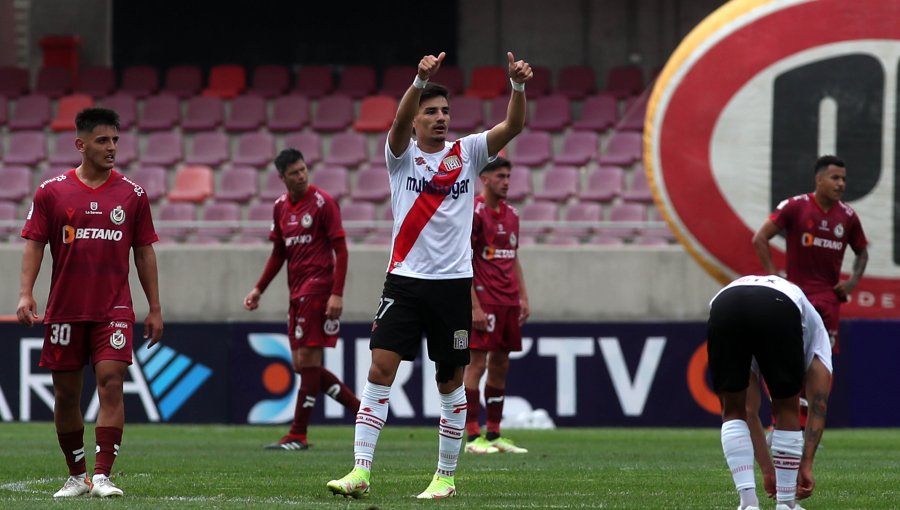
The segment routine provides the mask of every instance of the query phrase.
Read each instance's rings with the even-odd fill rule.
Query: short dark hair
[[[817,174],[821,171],[826,169],[832,165],[842,168],[846,168],[844,161],[836,156],[832,155],[823,155],[816,160],[814,167],[814,173]]]
[[[305,159],[301,151],[293,148],[288,148],[281,151],[275,158],[274,163],[279,174],[283,176],[288,166]]]
[[[87,108],[82,110],[76,115],[75,120],[76,129],[80,133],[90,133],[98,126],[112,126],[119,130],[119,115],[113,110],[102,108]]]
[[[479,175],[496,170],[503,167],[511,169],[511,162],[508,160],[498,155],[494,160],[491,161],[480,170]]]
[[[420,97],[419,104],[429,99],[440,96],[443,97],[449,101],[449,90],[445,86],[431,82],[427,83],[422,92]]]

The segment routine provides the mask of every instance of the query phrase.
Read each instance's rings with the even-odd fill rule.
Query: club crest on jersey
[[[110,340],[110,344],[113,348],[117,349],[121,349],[125,346],[126,342],[126,338],[120,329],[117,329],[116,332],[111,335]]]
[[[324,333],[328,335],[335,335],[339,332],[340,328],[340,321],[337,319],[329,319],[324,322],[323,329]]]
[[[308,228],[312,225],[313,221],[312,217],[309,213],[305,213],[301,220],[301,224],[304,228]]]
[[[468,330],[458,330],[454,332],[453,341],[453,349],[458,350],[463,350],[468,349]]]
[[[98,203],[96,202],[90,202],[90,209],[93,211],[97,211],[98,207]]]
[[[514,247],[517,245],[517,238],[514,232],[513,234],[510,234],[509,241],[510,245]]]
[[[459,157],[455,155],[453,155],[444,159],[442,163],[447,170],[452,171],[461,168],[461,161]]]
[[[288,225],[293,225],[297,224],[297,218],[296,214],[291,214],[288,221]]]
[[[295,327],[294,331],[294,335],[295,339],[302,339],[303,335],[303,330],[301,325],[297,324]]]
[[[837,224],[834,228],[833,232],[835,236],[835,237],[840,238],[844,235],[844,228],[842,224]]]
[[[110,219],[114,224],[119,225],[123,224],[125,220],[125,212],[121,205],[119,205],[110,212]]]

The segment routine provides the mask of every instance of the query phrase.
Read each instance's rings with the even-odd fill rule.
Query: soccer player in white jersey
[[[830,339],[820,316],[799,287],[777,276],[765,276],[745,276],[736,280],[717,293],[711,302],[708,326],[708,357],[714,387],[722,403],[721,441],[725,457],[741,500],[738,510],[759,510],[753,464],[755,457],[761,468],[766,493],[777,498],[776,510],[803,510],[795,500],[810,497],[816,485],[812,470],[814,457],[823,433],[832,372]],[[772,457],[767,449],[764,430],[758,416],[760,397],[759,374],[764,377],[772,399],[772,409],[776,419],[776,428],[772,436]],[[805,379],[809,411],[804,435],[800,428],[799,399],[801,384]]]
[[[327,487],[332,493],[357,498],[367,495],[371,480],[370,472],[378,436],[387,419],[390,390],[401,360],[413,360],[420,349],[422,334],[426,335],[429,359],[435,362],[437,386],[441,401],[437,470],[427,488],[417,496],[421,499],[451,498],[456,492],[454,476],[465,430],[466,404],[462,373],[469,360],[468,337],[471,326],[471,287],[473,278],[471,243],[476,178],[481,168],[524,129],[526,106],[524,85],[533,75],[530,65],[507,52],[508,70],[512,88],[506,119],[484,133],[466,136],[452,143],[446,141],[451,116],[447,88],[427,83],[438,71],[446,53],[437,55],[425,55],[418,64],[417,76],[402,98],[386,142],[385,153],[392,191],[391,204],[394,220],[391,254],[383,292],[373,323],[370,345],[372,360],[356,420],[353,470],[342,478],[328,482]]]

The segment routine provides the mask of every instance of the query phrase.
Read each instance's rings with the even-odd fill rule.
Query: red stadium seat
[[[624,239],[633,237],[639,232],[639,228],[636,224],[646,221],[646,209],[644,204],[636,203],[622,203],[613,205],[609,213],[609,221],[623,223],[623,227],[602,227],[597,229],[597,234],[599,235],[619,237]]]
[[[53,147],[50,152],[48,158],[48,162],[53,166],[66,166],[70,168],[76,167],[81,163],[82,159],[81,153],[75,148],[74,139],[74,134],[70,133],[67,133],[50,137],[55,139],[51,144]],[[118,146],[117,148],[117,163],[118,161]]]
[[[173,187],[168,194],[168,200],[171,202],[186,202],[201,203],[213,195],[214,186],[213,173],[212,169],[206,166],[198,165],[187,165],[180,168],[176,173]]]
[[[485,99],[492,99],[507,92],[509,85],[508,71],[505,67],[495,66],[482,66],[474,68],[471,75],[470,85],[464,94]]]
[[[243,66],[228,64],[216,65],[210,69],[209,77],[207,88],[203,90],[202,95],[217,97],[224,99],[230,99],[242,93],[246,87],[246,72]]]
[[[121,169],[128,166],[137,159],[137,138],[127,133],[120,132],[120,138],[116,145],[116,167]]]
[[[533,99],[545,96],[551,93],[552,87],[552,73],[549,68],[540,66],[532,66],[533,75],[532,79],[527,82],[526,87],[527,94],[529,99]]]
[[[77,94],[63,97],[59,99],[56,117],[51,121],[50,128],[55,131],[74,131],[76,127],[75,124],[75,116],[82,110],[94,106],[94,100],[91,96],[82,94]]]
[[[359,117],[353,125],[354,130],[361,132],[385,132],[389,130],[393,122],[397,107],[397,99],[387,96],[370,96],[362,100]]]
[[[370,202],[352,202],[342,207],[341,208],[341,215],[345,233],[348,238],[362,238],[373,231],[373,226],[376,220],[376,205]]]
[[[201,210],[201,220],[198,225],[196,232],[196,236],[206,238],[210,238],[221,241],[227,239],[238,231],[240,218],[240,206],[232,202],[216,202],[204,205]]]
[[[14,222],[18,220],[24,220],[24,218],[20,218],[17,211],[18,208],[16,203],[5,201],[0,201],[0,223],[5,222]],[[0,236],[10,235],[19,232],[22,226],[16,225],[12,226],[0,226]]]
[[[465,77],[462,69],[456,66],[442,65],[438,73],[435,77],[435,82],[442,85],[447,88],[451,95],[451,99],[463,93],[465,89]],[[411,84],[416,75],[410,75],[407,81]]]
[[[598,153],[599,137],[594,132],[580,131],[573,131],[565,135],[562,148],[554,157],[554,162],[558,164],[580,166],[584,166],[596,159]]]
[[[484,122],[484,103],[482,99],[470,96],[462,96],[451,99],[451,127],[455,130],[466,133],[473,133],[477,132]]]

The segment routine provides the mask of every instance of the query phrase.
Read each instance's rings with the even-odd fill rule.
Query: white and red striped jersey
[[[444,150],[436,153],[424,153],[412,139],[404,152],[396,157],[392,154],[388,142],[384,146],[391,187],[391,204],[394,220],[391,255],[387,272],[403,276],[426,279],[443,279],[473,277],[471,243],[476,178],[480,170],[489,160],[486,136],[485,132],[461,138],[455,142],[446,142]]]

